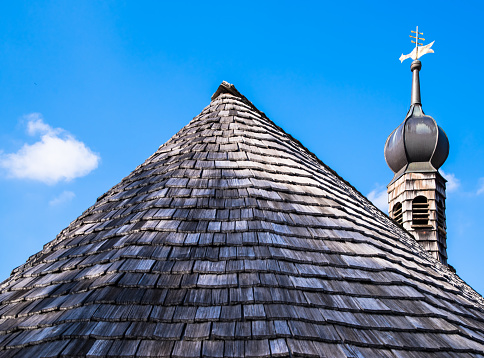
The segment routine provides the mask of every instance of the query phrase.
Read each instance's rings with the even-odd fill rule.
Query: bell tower
[[[411,103],[410,108],[403,122],[388,137],[385,146],[385,160],[394,173],[394,177],[387,187],[389,206],[389,215],[413,235],[426,250],[442,263],[447,264],[446,235],[445,198],[446,181],[438,171],[448,157],[449,151],[449,141],[444,131],[439,127],[434,119],[423,112],[420,94],[419,72],[422,66],[418,58],[425,54],[434,52],[431,48],[433,42],[424,46],[418,41],[426,41],[420,35],[418,28],[413,32],[416,46],[410,54],[400,56],[401,61],[410,58],[414,60],[411,65],[412,77]]]

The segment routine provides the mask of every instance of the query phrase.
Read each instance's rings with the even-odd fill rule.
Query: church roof
[[[223,82],[206,108],[134,171],[106,193],[39,252],[18,268],[0,285],[0,357],[297,357],[457,357],[471,357],[484,353],[484,300],[449,269],[431,257],[410,235],[298,142],[270,120],[232,86]]]

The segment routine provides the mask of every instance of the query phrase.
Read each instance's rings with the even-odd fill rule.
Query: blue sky
[[[406,2],[247,1],[243,2],[81,1],[12,1],[0,3],[0,160],[0,280],[52,239],[101,195],[127,175],[204,108],[222,80],[230,82],[270,118],[299,140],[363,194],[378,198],[393,176],[383,157],[383,147],[388,134],[401,123],[409,107],[411,78],[410,60],[400,63],[398,57],[413,50],[408,35],[417,24],[428,42],[435,40],[434,53],[422,57],[421,79],[423,108],[446,131],[450,142],[450,156],[442,168],[449,181],[447,212],[449,262],[463,279],[479,292],[484,294],[484,236],[481,228],[484,197],[484,124],[481,108],[483,93],[482,2],[422,1],[414,4]],[[60,153],[55,161],[45,161],[53,153]]]

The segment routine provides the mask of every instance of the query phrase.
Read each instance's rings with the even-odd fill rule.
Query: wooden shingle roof
[[[141,165],[103,196],[40,251],[17,269],[0,286],[0,357],[285,357],[477,357],[484,355],[484,300],[456,275],[429,255],[411,236],[293,138],[267,118],[231,85],[222,83],[208,106]]]

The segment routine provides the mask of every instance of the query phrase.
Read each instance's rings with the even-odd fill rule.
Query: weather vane
[[[428,53],[434,53],[434,49],[430,49],[435,41],[433,41],[430,43],[424,46],[418,41],[425,41],[425,39],[421,37],[418,36],[420,35],[424,35],[418,31],[418,25],[415,32],[414,30],[410,31],[416,35],[414,36],[410,35],[410,37],[415,39],[415,41],[411,39],[411,42],[416,44],[416,45],[412,52],[406,55],[401,55],[399,59],[402,62],[408,58],[412,58],[413,60],[417,60],[422,56]]]

